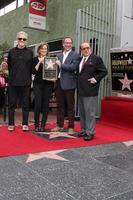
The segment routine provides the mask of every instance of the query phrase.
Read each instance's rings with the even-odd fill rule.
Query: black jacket
[[[32,73],[35,75],[34,82],[38,83],[42,83],[43,81],[42,77],[43,69],[43,65],[41,62],[39,68],[38,67],[38,71],[36,71],[35,67],[38,63],[39,61],[38,56],[36,57],[34,57],[32,63]]]
[[[9,52],[8,56],[8,60],[9,78],[9,84],[15,86],[21,86],[30,85],[31,83],[32,65],[33,52],[28,48],[26,47],[22,49],[21,49],[17,47],[13,47]]]
[[[88,59],[84,65],[84,66],[81,72],[79,72],[78,77],[78,92],[80,96],[88,97],[93,96],[98,96],[98,92],[101,79],[107,74],[107,70],[104,64],[102,59],[98,56],[91,54]],[[97,83],[96,84],[92,84],[87,80],[90,78],[91,78],[94,77],[96,79]]]

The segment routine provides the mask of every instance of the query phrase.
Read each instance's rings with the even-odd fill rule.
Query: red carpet
[[[102,109],[101,116],[101,121],[109,125],[112,125],[118,128],[122,128],[131,130],[133,134],[133,98],[120,97],[112,96],[110,97],[106,97],[102,100],[101,111]]]
[[[63,149],[77,148],[79,147],[92,146],[100,144],[107,144],[115,142],[120,142],[124,141],[133,140],[133,135],[131,131],[124,129],[117,129],[112,126],[109,126],[101,122],[98,122],[97,125],[96,129],[97,135],[96,133],[95,139],[90,142],[84,141],[83,138],[77,138],[57,140],[49,140],[38,136],[33,134],[32,132],[22,132],[20,126],[16,127],[16,131],[13,133],[11,133],[7,131],[7,127],[0,127],[0,157],[2,157],[14,155],[20,155],[24,154],[41,152],[48,151]],[[79,131],[79,123],[76,123],[75,128],[76,131]]]
[[[0,157],[25,154],[56,150],[65,149],[75,148],[88,146],[92,146],[102,144],[106,144],[131,140],[133,140],[133,99],[128,98],[114,97],[105,97],[102,101],[101,114],[102,112],[101,119],[97,124],[96,129],[96,134],[94,140],[88,142],[83,140],[83,138],[68,138],[52,139],[44,138],[40,137],[36,135],[31,132],[23,132],[20,126],[16,127],[16,131],[12,133],[7,131],[7,126],[0,126]],[[75,131],[80,131],[79,122],[75,122]],[[47,124],[47,128],[53,128],[54,124]]]

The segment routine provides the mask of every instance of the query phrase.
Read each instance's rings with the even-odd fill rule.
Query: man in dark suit
[[[87,42],[85,42],[81,44],[81,52],[83,56],[83,57],[79,65],[78,85],[79,106],[80,114],[80,119],[81,129],[82,131],[80,136],[83,136],[85,141],[86,140],[88,141],[94,139],[96,121],[95,119],[98,96],[98,93],[100,82],[105,75],[107,74],[107,70],[102,60],[99,56],[94,55],[91,53],[90,44]]]
[[[51,130],[54,131],[63,131],[64,127],[64,119],[65,103],[65,101],[67,105],[68,125],[68,132],[69,134],[73,134],[74,132],[74,105],[75,101],[74,99],[75,89],[77,84],[76,75],[76,71],[78,71],[79,61],[80,63],[80,58],[79,54],[75,53],[72,49],[73,42],[71,38],[69,37],[65,37],[63,41],[63,47],[64,49],[62,53],[58,55],[59,62],[58,60],[57,63],[59,66],[59,72],[58,79],[56,85],[56,92],[57,112],[57,127]]]

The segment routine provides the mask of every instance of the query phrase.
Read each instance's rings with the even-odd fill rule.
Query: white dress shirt
[[[88,60],[89,56],[85,57],[83,55],[83,57],[79,65],[79,72],[81,72],[82,66],[85,59],[85,62]]]
[[[62,63],[63,65],[68,55],[71,51],[71,48],[70,50],[65,52],[64,50],[63,54],[63,58]],[[59,79],[61,75],[61,69],[58,76]]]

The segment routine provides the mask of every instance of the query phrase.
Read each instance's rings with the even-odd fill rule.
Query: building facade
[[[28,26],[29,12],[29,5],[28,1],[24,1],[25,3],[24,5],[4,15],[0,16],[0,43],[7,42],[11,48],[14,46],[16,35],[20,30],[27,32],[29,36],[28,41],[28,45],[34,48],[39,42],[44,41],[48,42],[50,46],[50,50],[53,54],[58,52],[62,50],[62,40],[65,36],[69,36],[73,38],[75,51],[79,52],[80,50],[79,45],[84,41],[89,41],[91,44],[93,53],[100,55],[103,59],[107,68],[109,73],[107,77],[102,81],[99,96],[98,109],[97,113],[100,113],[100,103],[103,96],[110,95],[111,93],[110,53],[110,49],[117,46],[121,46],[121,32],[123,31],[121,23],[122,23],[122,20],[116,20],[120,19],[121,9],[119,10],[120,6],[123,6],[123,1],[111,0],[57,0],[55,1],[51,0],[47,0],[46,28],[45,30],[41,30],[32,28]],[[121,29],[117,28],[121,26]]]
[[[28,27],[29,11],[29,4],[26,0],[24,5],[0,17],[0,43],[7,41],[10,47],[14,46],[16,35],[20,30],[27,32],[29,36],[28,40],[28,44],[34,48],[35,44],[44,41],[48,42],[50,46],[50,51],[54,53],[62,50],[62,40],[65,36],[69,36],[73,38],[75,51],[79,52],[79,48],[80,44],[84,41],[89,41],[91,44],[93,53],[100,55],[103,59],[109,71],[110,71],[109,60],[109,50],[113,47],[114,27],[114,18],[115,14],[116,0],[68,0],[57,0],[55,1],[51,0],[47,0],[46,28],[46,30],[41,30]],[[110,75],[102,81],[99,97],[98,108],[97,113],[100,113],[100,102],[103,97],[111,93],[111,89],[110,85],[111,83],[111,79]],[[78,110],[77,113],[78,116]]]
[[[132,47],[133,47],[133,0],[117,0],[116,12],[115,21],[115,26],[116,26],[114,42],[113,47],[119,48]]]

